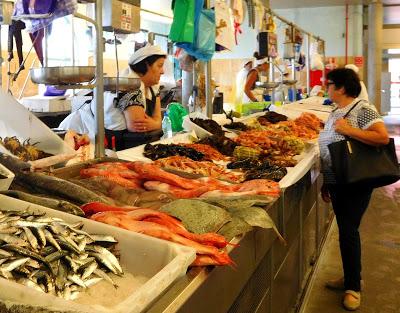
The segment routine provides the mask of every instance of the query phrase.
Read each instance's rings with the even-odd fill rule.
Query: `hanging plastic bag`
[[[193,44],[184,43],[176,45],[182,48],[189,54],[202,61],[209,61],[212,57],[215,51],[215,39],[216,31],[215,18],[215,14],[214,10],[208,9],[201,9],[200,12],[197,25],[195,22],[195,43]]]
[[[179,61],[179,65],[181,69],[188,72],[192,72],[193,71],[193,67],[195,60],[192,56],[187,53],[183,48],[177,48],[177,49],[174,56]]]
[[[181,105],[180,103],[170,103],[168,107],[168,115],[171,121],[172,131],[175,132],[182,131],[183,129],[182,125],[184,116],[188,115],[188,110]]]
[[[194,43],[194,35],[195,5],[195,0],[174,0],[172,3],[173,13],[174,11],[174,16],[169,35],[169,39],[174,42],[183,42]]]
[[[235,44],[233,20],[229,7],[223,0],[219,0],[215,2],[215,12],[216,30],[216,34],[215,43],[229,50],[233,49]]]

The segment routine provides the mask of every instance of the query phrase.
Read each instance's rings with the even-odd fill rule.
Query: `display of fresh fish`
[[[31,288],[71,300],[77,298],[80,292],[104,279],[116,286],[113,280],[108,276],[107,271],[123,276],[123,271],[116,256],[108,249],[95,243],[102,240],[106,241],[110,247],[117,244],[117,240],[109,235],[96,234],[94,238],[82,229],[83,223],[69,223],[59,218],[45,216],[43,212],[26,210],[22,211],[9,211],[0,209],[0,217],[5,222],[0,224],[0,229],[14,231],[6,234],[0,232],[0,276],[6,279],[15,281]]]
[[[138,221],[129,216],[129,212],[124,212],[109,211],[98,213],[92,216],[91,219],[101,222],[120,227],[125,229],[170,241],[194,248],[197,252],[199,254],[211,255],[217,264],[221,265],[230,265],[234,263],[227,254],[214,246],[200,243],[189,239],[172,231],[166,226],[157,223],[145,221]]]

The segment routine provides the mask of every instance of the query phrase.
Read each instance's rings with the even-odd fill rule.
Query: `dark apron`
[[[148,132],[131,132],[127,130],[111,130],[105,129],[105,136],[107,140],[108,145],[106,147],[110,149],[113,148],[112,143],[112,137],[115,136],[115,150],[118,151],[138,146],[144,144],[159,140],[163,134],[161,129]],[[150,88],[151,96],[151,100],[146,98],[146,109],[145,113],[149,116],[152,116],[154,112],[156,103],[156,96],[152,88]]]

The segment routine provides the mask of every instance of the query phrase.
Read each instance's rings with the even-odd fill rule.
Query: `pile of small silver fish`
[[[59,218],[47,216],[42,212],[27,209],[23,211],[0,210],[0,277],[31,287],[39,291],[55,295],[68,300],[73,300],[77,298],[80,292],[103,280],[107,281],[117,288],[117,286],[108,273],[123,276],[123,271],[116,256],[111,251],[117,242],[113,236],[89,234],[82,230],[83,222],[71,224]]]

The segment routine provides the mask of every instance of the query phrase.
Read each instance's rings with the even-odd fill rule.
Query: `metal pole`
[[[309,97],[310,93],[310,44],[311,38],[310,34],[307,34],[306,51],[306,67],[307,87],[307,94]]]
[[[43,66],[46,67],[48,66],[48,30],[47,25],[44,29],[44,49],[43,62]]]
[[[270,57],[269,56],[268,61],[270,66],[269,67],[269,74],[268,81],[271,83],[275,82],[274,81],[274,63],[272,58]],[[272,87],[271,92],[271,105],[275,105],[275,91]]]
[[[0,89],[2,89],[2,70],[0,70]],[[2,57],[1,52],[0,54],[0,69],[2,69],[3,58]],[[1,25],[0,28],[0,52],[2,51],[1,48],[2,50],[1,43]]]
[[[296,75],[295,60],[293,57],[291,60],[291,66],[292,70],[291,77],[292,75],[292,80],[296,80]],[[296,100],[296,94],[297,92],[296,87],[296,83],[294,83],[291,88],[292,88],[292,92],[293,94],[292,98],[292,102],[295,102]]]
[[[209,60],[205,65],[205,89],[206,101],[206,111],[207,117],[211,119],[212,117],[213,112],[212,101],[211,78],[211,70],[212,72],[211,65],[211,60]],[[210,0],[206,0],[205,2],[205,6],[207,9],[210,8]]]
[[[206,111],[207,117],[211,119],[212,117],[213,112],[212,99],[211,80],[211,61],[207,61],[205,65],[205,85],[206,105]]]
[[[96,107],[95,117],[96,119],[95,147],[95,157],[100,158],[105,156],[104,139],[105,135],[104,122],[104,100],[103,96],[104,92],[103,73],[103,64],[102,25],[102,0],[97,0],[95,4],[95,8],[96,16],[95,20],[96,30],[96,87],[94,91]]]
[[[322,85],[323,87],[326,86],[326,75],[325,62],[326,58],[325,51],[325,46],[324,42],[322,42],[323,46],[322,47],[322,59],[323,63],[322,78],[323,78]]]

